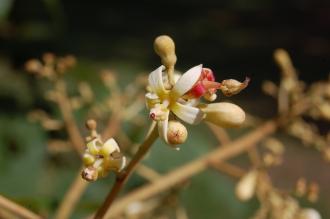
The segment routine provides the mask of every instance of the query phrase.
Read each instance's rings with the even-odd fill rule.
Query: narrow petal
[[[100,152],[105,156],[109,156],[112,153],[116,151],[120,152],[119,146],[118,145],[116,141],[112,138],[110,139],[108,139],[103,145]]]
[[[163,66],[161,66],[149,74],[149,79],[148,77],[149,84],[153,92],[154,92],[159,96],[166,92],[163,82],[162,71],[166,68]]]
[[[235,105],[236,104],[221,102],[223,103],[219,103],[205,104],[198,107],[206,114],[205,120],[220,126],[227,127],[237,127],[241,125],[245,120],[245,113],[239,106]]]
[[[204,113],[199,109],[198,108],[187,105],[184,105],[180,103],[176,102],[171,108],[171,109],[175,115],[179,117],[182,120],[188,123],[189,124],[196,124],[200,122],[203,118],[204,117]]]
[[[154,104],[160,103],[160,100],[158,96],[154,93],[147,93],[145,96],[147,108],[150,109],[154,107],[156,105]]]
[[[184,73],[174,86],[170,94],[173,99],[176,99],[182,96],[192,88],[199,79],[201,75],[202,69],[202,65],[198,65],[190,69],[185,73]]]
[[[165,113],[165,119],[163,120],[158,121],[157,123],[158,127],[158,130],[160,138],[164,139],[165,142],[168,143],[167,135],[168,127],[169,111],[168,111],[166,112]]]

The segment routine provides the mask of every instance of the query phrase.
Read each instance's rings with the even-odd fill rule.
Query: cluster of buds
[[[155,39],[154,45],[156,53],[159,54],[164,65],[151,72],[148,79],[149,84],[146,96],[146,102],[147,106],[150,111],[149,115],[151,119],[157,122],[160,137],[167,143],[175,148],[180,144],[184,143],[187,137],[187,131],[185,127],[178,119],[190,124],[197,124],[203,120],[214,123],[221,126],[228,127],[238,127],[245,121],[245,114],[243,110],[236,105],[229,103],[223,103],[201,104],[199,102],[202,97],[206,100],[211,102],[217,100],[216,91],[221,90],[227,97],[238,93],[248,85],[249,80],[248,78],[242,83],[233,79],[225,80],[220,83],[215,81],[214,75],[211,69],[203,68],[201,64],[190,69],[185,74],[179,75],[174,73],[174,65],[176,60],[174,43],[170,37],[166,36],[161,36]]]
[[[96,131],[96,122],[93,120],[88,120],[86,124],[87,128],[91,131],[91,135],[87,139],[87,147],[83,155],[83,162],[85,166],[82,172],[82,176],[85,180],[90,181],[96,181],[100,177],[104,177],[111,171],[118,173],[125,167],[126,162],[126,158],[122,154],[118,145],[114,139],[112,138],[103,143],[100,137]]]
[[[68,55],[64,57],[56,57],[54,54],[50,53],[44,53],[41,60],[35,59],[28,60],[25,64],[25,69],[29,72],[37,75],[43,77],[53,80],[54,79],[58,76],[63,74],[71,68],[75,66],[76,62],[76,60],[74,56],[70,55]]]
[[[275,138],[268,138],[264,141],[263,146],[265,146],[266,151],[262,157],[264,165],[267,167],[276,166],[282,164],[283,156],[285,148],[281,141]]]
[[[253,169],[246,173],[239,181],[236,186],[236,194],[237,198],[241,201],[247,201],[256,195],[261,203],[261,206],[252,218],[257,219],[265,219],[269,218],[278,219],[321,219],[320,214],[315,209],[309,208],[301,208],[296,200],[290,196],[274,188],[271,183],[269,177],[264,171],[258,170]]]
[[[299,178],[296,183],[295,193],[297,197],[302,197],[306,196],[308,201],[312,202],[316,202],[318,200],[319,194],[319,185],[315,182],[311,182],[308,184],[305,178]]]

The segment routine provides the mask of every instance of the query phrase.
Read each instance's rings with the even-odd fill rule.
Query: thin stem
[[[83,193],[86,189],[88,185],[88,182],[82,179],[81,174],[82,168],[80,168],[78,173],[76,177],[65,196],[58,209],[55,215],[54,219],[65,219],[69,218],[73,210],[80,198]]]
[[[149,135],[147,135],[146,139],[141,145],[138,151],[134,156],[128,165],[122,172],[117,175],[115,183],[99,210],[97,212],[94,218],[96,219],[100,219],[104,218],[105,215],[111,206],[111,205],[118,194],[121,190],[128,178],[135,168],[137,164],[141,161],[144,156],[148,151],[157,138],[158,136],[158,131],[156,127],[154,126],[152,131],[151,131]]]
[[[135,201],[139,201],[144,200],[169,188],[201,172],[209,167],[210,162],[222,162],[240,154],[248,150],[252,147],[258,142],[276,131],[278,126],[278,121],[270,120],[253,131],[238,139],[222,147],[219,147],[200,158],[197,159],[170,172],[151,183],[140,188],[130,193],[124,197],[118,200],[112,207],[111,215],[105,218],[117,218],[127,206],[129,204]]]
[[[170,84],[172,85],[170,86],[174,86],[175,82],[174,75],[174,65],[173,66],[169,66],[167,69],[167,72]]]
[[[41,219],[42,217],[29,210],[22,206],[17,204],[14,202],[0,195],[0,208],[6,209],[7,210],[22,218],[27,219]]]
[[[69,99],[67,95],[65,82],[62,80],[58,80],[55,85],[55,88],[57,92],[57,102],[64,120],[65,126],[67,131],[69,135],[70,141],[77,152],[80,154],[83,152],[84,142],[84,140],[80,134],[79,128],[78,127],[73,116],[72,108]]]
[[[239,178],[243,176],[246,172],[246,171],[237,166],[231,164],[226,162],[213,162],[212,164],[211,162],[211,167],[218,171],[222,173],[224,173],[234,178]]]

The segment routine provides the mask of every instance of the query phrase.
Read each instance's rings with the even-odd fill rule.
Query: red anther
[[[156,116],[155,113],[151,113],[150,112],[149,117],[154,120]]]

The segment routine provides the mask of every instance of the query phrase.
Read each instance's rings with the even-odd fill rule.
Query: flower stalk
[[[158,132],[156,128],[153,123],[151,132],[148,134],[145,140],[140,146],[138,151],[134,156],[125,169],[121,171],[121,172],[117,174],[115,183],[106,198],[102,205],[97,212],[94,217],[94,219],[103,219],[106,214],[114,200],[115,199],[129,177],[137,165],[142,159],[149,150],[152,145],[158,137]]]

